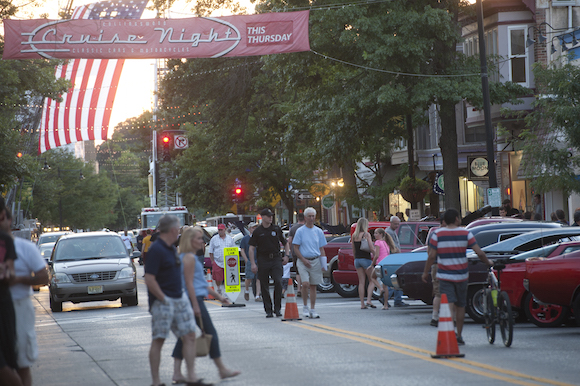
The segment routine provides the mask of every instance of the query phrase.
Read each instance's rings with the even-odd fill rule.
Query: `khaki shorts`
[[[30,297],[26,297],[22,299],[13,300],[13,304],[17,322],[16,326],[17,338],[17,363],[19,368],[25,368],[30,367],[34,364],[38,357],[38,349],[35,328],[35,313],[33,304]]]
[[[185,293],[179,299],[175,298],[165,297],[167,304],[162,303],[160,300],[155,300],[152,305],[150,312],[152,316],[152,338],[156,339],[160,338],[167,339],[170,329],[178,338],[196,331],[196,325],[192,307],[190,301]]]
[[[433,264],[431,268],[431,272],[433,288],[433,296],[435,297],[439,297],[441,296],[440,291],[440,286],[439,281],[437,278],[437,272],[438,266],[437,264]]]
[[[312,266],[308,269],[304,264],[301,259],[298,259],[297,265],[300,276],[302,282],[308,282],[312,285],[317,285],[323,283],[322,269],[321,267],[320,258],[317,258],[312,260],[308,260]]]

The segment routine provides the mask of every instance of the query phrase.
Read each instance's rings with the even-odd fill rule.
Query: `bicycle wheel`
[[[495,340],[495,308],[493,302],[492,294],[490,288],[485,289],[483,303],[484,328],[486,329],[487,338],[489,343],[493,344]]]
[[[513,320],[511,304],[508,296],[506,292],[502,291],[499,295],[498,300],[498,308],[499,310],[498,321],[503,342],[506,347],[510,347],[512,343],[513,339]]]

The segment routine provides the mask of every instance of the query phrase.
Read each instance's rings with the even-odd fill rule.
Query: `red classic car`
[[[537,303],[541,305],[546,304],[557,304],[568,310],[572,308],[576,320],[576,324],[580,326],[580,251],[570,253],[549,259],[537,258],[530,258],[525,261],[526,269],[525,273],[524,286],[534,297]]]
[[[339,249],[338,258],[335,265],[330,266],[332,279],[335,285],[334,288],[337,293],[344,297],[354,297],[358,296],[358,279],[356,271],[354,267],[354,258],[352,252],[352,247]],[[440,226],[439,222],[401,222],[397,230],[402,252],[409,252],[425,244],[430,227]],[[369,231],[372,235],[375,229],[380,228],[388,228],[391,222],[369,222]],[[351,225],[351,236],[356,228],[356,227],[356,223]]]

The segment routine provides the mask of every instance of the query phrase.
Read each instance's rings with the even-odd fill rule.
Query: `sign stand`
[[[245,307],[246,304],[233,302],[238,298],[241,291],[239,256],[239,247],[229,247],[224,249],[224,276],[225,291],[226,295],[231,302],[231,304],[222,304],[222,307]]]

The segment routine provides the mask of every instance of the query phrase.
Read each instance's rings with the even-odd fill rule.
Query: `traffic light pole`
[[[154,128],[152,131],[152,138],[151,142],[152,146],[152,154],[150,166],[150,172],[152,176],[152,191],[150,197],[150,201],[151,207],[157,207],[157,189],[158,191],[157,182],[157,168],[156,166],[158,161],[157,158],[157,133],[156,129],[158,104],[158,73],[157,58],[154,62],[154,99],[153,114],[152,118],[154,126]]]

